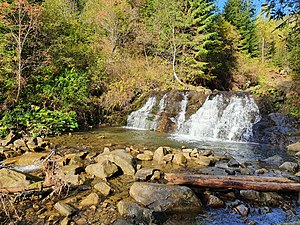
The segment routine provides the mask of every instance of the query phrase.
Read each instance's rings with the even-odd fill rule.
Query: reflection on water
[[[167,146],[175,148],[179,148],[185,146],[188,148],[198,148],[211,149],[218,153],[228,154],[241,161],[250,161],[261,160],[277,154],[286,159],[292,157],[283,149],[276,146],[262,145],[255,143],[250,143],[224,142],[208,140],[189,140],[183,136],[171,136],[168,134],[155,132],[153,131],[128,129],[121,127],[107,127],[105,128],[101,128],[85,132],[76,132],[71,135],[65,135],[51,139],[52,143],[69,146],[84,146],[96,150],[103,150],[103,146],[113,146],[113,148],[122,148],[131,146],[138,147],[146,147],[153,150],[160,146]]]

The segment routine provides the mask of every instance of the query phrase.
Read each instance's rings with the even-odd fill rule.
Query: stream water
[[[107,146],[114,149],[129,147],[140,148],[146,148],[153,151],[161,146],[167,146],[180,149],[183,145],[187,148],[209,149],[220,154],[227,154],[233,157],[240,163],[248,162],[252,166],[262,165],[271,171],[274,167],[275,160],[271,160],[271,163],[265,163],[266,159],[273,156],[280,159],[275,167],[284,161],[295,161],[294,156],[287,153],[285,149],[276,145],[253,143],[253,127],[257,122],[261,120],[259,109],[254,100],[248,93],[219,93],[215,95],[208,96],[203,104],[194,114],[187,116],[187,112],[189,107],[189,92],[183,92],[178,95],[180,100],[174,102],[168,94],[162,96],[150,96],[143,106],[139,109],[133,112],[128,116],[127,127],[108,127],[84,132],[72,133],[72,135],[64,135],[51,140],[56,144],[79,150],[85,149],[90,150],[100,151]],[[271,208],[267,207],[257,208],[246,205],[251,209],[249,215],[245,218],[234,212],[231,207],[219,209],[212,209],[208,208],[198,215],[189,215],[183,218],[174,218],[166,224],[193,224],[197,225],[226,224],[232,225],[245,224],[256,224],[263,225],[278,224],[288,222],[299,221],[300,207],[289,210],[285,210],[281,208]],[[155,132],[166,117],[168,122],[164,125],[174,128],[170,133],[161,133]]]
[[[119,127],[107,127],[83,132],[77,132],[70,135],[63,135],[50,140],[55,144],[59,144],[63,146],[68,146],[68,148],[80,148],[97,151],[102,150],[104,146],[109,146],[113,149],[122,148],[131,146],[144,148],[145,147],[151,150],[155,150],[158,146],[168,146],[178,148],[185,146],[189,148],[200,148],[211,149],[219,153],[229,154],[241,162],[247,161],[254,162],[265,159],[271,156],[279,155],[285,160],[289,159],[293,160],[294,156],[288,154],[285,150],[275,146],[262,145],[253,143],[223,142],[203,141],[196,140],[192,141],[182,137],[146,130],[136,130]],[[300,220],[300,207],[297,208],[292,211],[286,211],[281,208],[270,208],[266,211],[263,206],[262,208],[253,208],[246,219],[242,217],[229,208],[215,209],[206,209],[200,214],[195,216],[191,215],[184,218],[176,219],[166,224],[184,224],[207,225],[215,224],[220,225],[230,225],[249,224],[249,221],[253,221],[259,225],[266,225],[286,223]]]

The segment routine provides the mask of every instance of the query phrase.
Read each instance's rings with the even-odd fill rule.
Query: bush
[[[30,106],[31,110],[26,110],[25,107],[18,106],[12,110],[6,111],[0,121],[0,136],[6,136],[8,131],[12,129],[17,129],[17,131],[24,131],[32,136],[37,136],[55,134],[59,134],[66,131],[71,131],[77,128],[78,126],[76,119],[76,113],[72,111],[70,112],[52,111],[45,108],[41,108],[38,106]]]

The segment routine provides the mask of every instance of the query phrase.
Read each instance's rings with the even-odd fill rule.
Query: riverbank
[[[164,174],[169,173],[183,174],[182,173],[240,177],[248,176],[261,177],[282,177],[298,182],[298,157],[291,153],[291,158],[283,158],[278,155],[247,162],[223,153],[206,148],[172,147],[164,145],[159,147],[143,145],[136,142],[137,146],[122,143],[120,136],[116,136],[121,142],[111,140],[107,131],[105,135],[94,135],[94,144],[85,135],[81,134],[82,142],[75,145],[67,140],[78,141],[76,134],[66,135],[56,139],[57,143],[43,142],[45,147],[30,151],[18,153],[9,157],[2,164],[2,181],[6,173],[14,174],[18,181],[2,183],[2,208],[1,223],[6,224],[12,222],[18,224],[154,224],[219,224],[225,221],[229,224],[278,224],[288,222],[298,221],[299,209],[297,192],[264,192],[252,190],[241,190],[235,189],[169,185]],[[11,151],[19,152],[10,148],[2,147],[2,152]],[[21,183],[23,189],[15,191]],[[17,186],[4,187],[8,184]],[[60,140],[66,141],[59,145]],[[104,141],[101,145],[99,140]],[[181,192],[185,193],[182,197]]]

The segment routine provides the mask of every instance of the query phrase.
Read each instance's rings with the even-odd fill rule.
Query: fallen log
[[[190,185],[202,187],[215,188],[222,188],[237,189],[246,190],[250,189],[260,191],[300,191],[300,183],[296,183],[293,181],[286,178],[267,177],[249,176],[240,177],[230,176],[214,176],[210,175],[188,174],[184,174],[166,173],[164,177],[167,180],[169,184]]]

